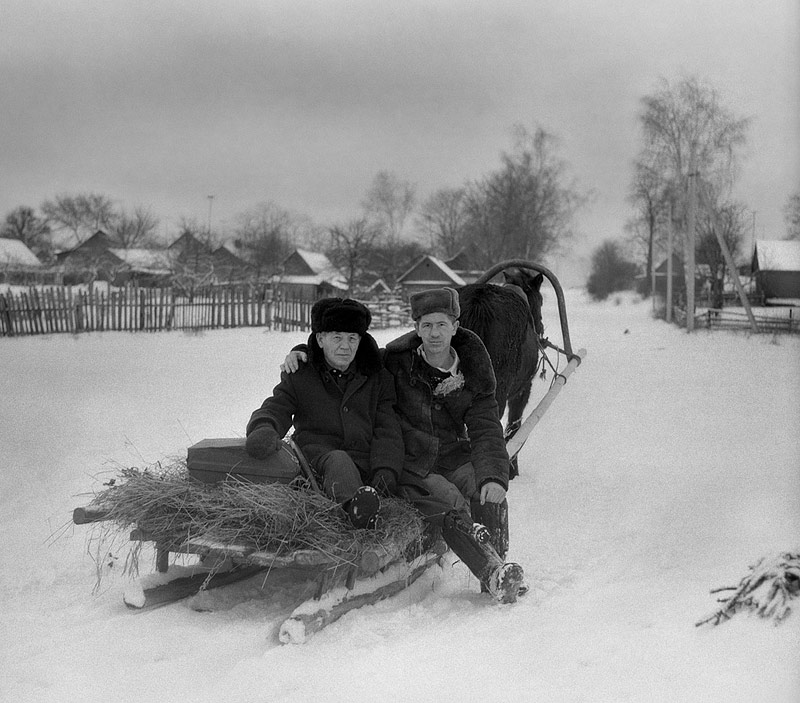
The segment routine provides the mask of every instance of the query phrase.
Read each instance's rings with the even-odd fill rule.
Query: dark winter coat
[[[405,447],[404,471],[423,477],[433,471],[446,472],[469,462],[474,465],[477,488],[492,480],[508,488],[509,462],[495,398],[495,378],[490,359],[481,339],[469,330],[459,327],[450,342],[458,355],[464,380],[463,387],[453,388],[457,383],[448,382],[452,389],[445,394],[434,394],[440,378],[416,351],[422,340],[413,331],[389,343],[385,349],[384,365],[394,378],[397,397],[396,407],[402,428]]]
[[[253,413],[247,427],[247,435],[263,424],[270,424],[282,438],[293,424],[295,440],[313,466],[321,455],[333,450],[344,450],[354,461],[367,483],[376,469],[389,468],[400,478],[404,455],[401,429],[393,408],[396,399],[392,377],[382,368],[379,350],[373,337],[368,334],[363,335],[353,363],[354,377],[342,392],[324,360],[324,355],[313,333],[309,339],[310,361],[293,374],[282,373],[280,382],[258,410]]]

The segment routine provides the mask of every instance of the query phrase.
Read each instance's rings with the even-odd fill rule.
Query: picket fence
[[[294,299],[265,287],[227,285],[198,289],[189,294],[170,288],[146,288],[130,287],[106,291],[74,290],[68,287],[31,288],[25,292],[0,294],[0,336],[117,331],[197,330],[254,326],[283,331],[310,330],[310,313],[313,301]],[[407,308],[400,300],[368,303],[373,315],[373,328],[391,327],[411,324]]]
[[[752,325],[746,313],[727,309],[716,309],[712,308],[695,314],[695,329],[721,329],[751,331]],[[758,314],[753,315],[759,333],[784,333],[795,334],[800,333],[800,321],[791,308],[787,308],[779,314],[768,315]],[[686,310],[677,306],[673,310],[673,318],[678,325],[685,327],[687,316]]]

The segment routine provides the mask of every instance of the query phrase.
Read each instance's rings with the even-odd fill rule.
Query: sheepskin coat
[[[396,407],[403,433],[405,448],[404,472],[423,477],[432,472],[445,473],[471,461],[474,467],[478,489],[490,480],[508,488],[509,462],[495,396],[495,378],[490,359],[483,342],[471,331],[459,326],[450,343],[459,356],[459,370],[464,380],[453,377],[442,382],[442,378],[416,351],[423,341],[413,331],[389,343],[384,352],[384,365],[394,378],[397,397]]]
[[[293,424],[296,442],[312,465],[323,455],[333,450],[344,450],[353,459],[365,481],[369,482],[376,470],[382,468],[392,469],[399,478],[402,470],[404,452],[400,426],[393,408],[396,400],[392,376],[381,366],[380,352],[373,337],[368,334],[363,335],[351,368],[355,373],[345,389],[341,390],[324,359],[324,354],[313,333],[308,341],[309,361],[293,374],[283,373],[271,396],[253,413],[247,426],[247,435],[263,424],[270,424],[282,438]]]

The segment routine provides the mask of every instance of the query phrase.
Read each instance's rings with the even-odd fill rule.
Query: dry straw
[[[173,546],[175,552],[189,538],[203,538],[225,544],[244,545],[255,550],[271,552],[278,556],[287,556],[298,549],[312,549],[324,553],[332,562],[351,563],[365,550],[392,549],[397,543],[416,547],[422,542],[424,524],[418,513],[404,501],[392,499],[382,501],[381,519],[376,530],[353,529],[338,504],[304,486],[277,484],[258,484],[230,479],[220,484],[206,484],[190,479],[185,462],[177,461],[168,465],[157,464],[144,469],[124,468],[112,485],[95,496],[91,504],[106,512],[106,524],[98,553],[108,553],[108,544],[117,542],[120,532],[135,527],[151,541]],[[139,550],[134,546],[126,560],[125,572],[137,573]]]

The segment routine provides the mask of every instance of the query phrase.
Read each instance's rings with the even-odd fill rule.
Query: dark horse
[[[506,285],[484,284],[469,284],[459,290],[461,310],[460,324],[476,333],[484,342],[492,362],[497,382],[496,397],[501,420],[508,404],[508,417],[506,425],[506,439],[510,438],[520,426],[522,414],[529,400],[532,383],[539,361],[539,336],[543,335],[541,286],[544,276],[540,273],[533,275],[526,269],[515,268],[504,271]],[[516,464],[511,470],[516,476]]]

